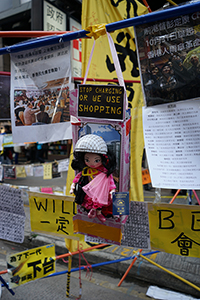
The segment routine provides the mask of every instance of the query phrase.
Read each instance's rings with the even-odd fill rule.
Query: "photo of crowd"
[[[40,125],[51,124],[55,123],[66,122],[70,120],[69,107],[69,91],[68,87],[61,90],[60,88],[52,90],[14,90],[14,108],[15,122],[15,126],[25,126]]]
[[[149,106],[190,99],[200,97],[200,53],[196,52],[196,53],[191,52],[184,56],[180,54],[169,55],[165,56],[165,61],[160,60],[156,62],[149,61],[148,66],[141,63],[141,72],[146,101],[147,106]]]

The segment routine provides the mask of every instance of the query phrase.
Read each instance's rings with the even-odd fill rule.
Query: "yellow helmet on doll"
[[[100,136],[93,134],[89,134],[85,135],[78,140],[75,146],[75,152],[86,152],[102,154],[107,154],[108,148],[107,150],[107,146],[105,142]]]

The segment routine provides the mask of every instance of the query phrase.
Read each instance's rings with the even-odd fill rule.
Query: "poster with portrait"
[[[69,93],[72,87],[71,78],[70,55],[70,42],[63,42],[52,45],[23,51],[11,54],[11,95],[10,99],[11,105],[11,113],[13,140],[15,143],[28,142],[46,142],[67,139],[71,139],[71,128],[69,110]]]
[[[195,13],[182,15],[177,17],[170,18],[155,22],[145,24],[135,27],[137,42],[138,56],[140,64],[140,70],[144,97],[147,106],[150,106],[198,98],[200,97],[200,21],[199,12],[195,12]]]

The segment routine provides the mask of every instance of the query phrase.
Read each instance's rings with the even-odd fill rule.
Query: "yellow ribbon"
[[[83,168],[82,172],[82,176],[90,176],[92,180],[93,178],[94,180],[93,175],[94,175],[98,174],[98,170],[93,168],[86,167],[84,168]]]
[[[95,24],[97,25],[92,25],[87,27],[85,30],[91,32],[87,34],[86,35],[90,37],[94,37],[95,40],[101,36],[106,34],[106,24]]]

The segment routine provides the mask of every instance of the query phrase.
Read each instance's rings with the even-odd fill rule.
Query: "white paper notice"
[[[145,144],[148,163],[153,187],[184,189],[200,189],[200,108],[200,100],[188,100],[174,103],[154,106],[153,107],[143,108],[143,123]]]
[[[19,243],[22,243],[24,239],[24,232],[25,220],[26,218],[23,205],[22,194],[21,190],[12,188],[7,186],[1,185],[0,188],[0,239],[3,239]]]
[[[58,162],[58,172],[63,172],[68,171],[69,163],[69,159],[65,159],[67,160],[62,160]]]

